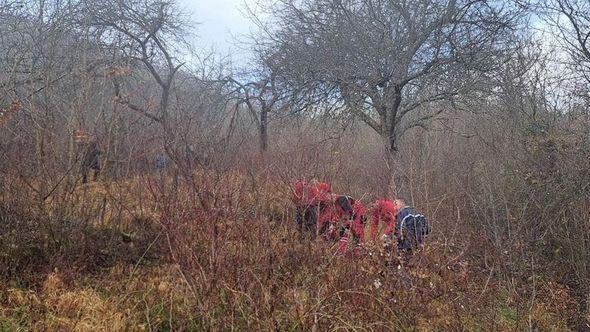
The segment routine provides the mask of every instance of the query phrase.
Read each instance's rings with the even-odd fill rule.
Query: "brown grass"
[[[479,237],[467,236],[452,241],[441,235],[447,232],[445,228],[431,238],[425,248],[401,266],[396,254],[373,247],[372,254],[359,260],[334,254],[336,249],[327,242],[300,243],[293,229],[287,191],[275,178],[261,178],[255,192],[245,178],[233,174],[215,183],[200,179],[202,186],[196,191],[194,187],[181,187],[173,194],[156,188],[155,180],[145,178],[84,188],[77,211],[101,209],[99,202],[107,200],[103,221],[93,220],[88,227],[114,227],[130,237],[130,243],[119,244],[119,235],[102,238],[85,237],[94,241],[55,252],[62,256],[26,273],[37,273],[41,281],[24,287],[16,283],[1,288],[0,328],[10,330],[132,331],[137,330],[376,330],[495,330],[518,329],[564,330],[576,307],[568,289],[556,282],[539,277],[534,281],[513,279],[511,285],[502,281],[492,260],[501,260]],[[98,251],[106,250],[110,265],[91,259],[93,249],[86,246],[98,245]],[[430,216],[434,223],[447,217],[444,210]],[[91,269],[81,267],[90,263],[99,265]],[[124,253],[115,254],[106,248],[114,248]],[[76,256],[71,250],[87,250]]]

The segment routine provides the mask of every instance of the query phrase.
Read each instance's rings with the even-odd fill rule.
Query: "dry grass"
[[[145,177],[104,185],[93,184],[79,190],[84,197],[72,211],[103,211],[89,221],[89,227],[112,227],[129,236],[129,243],[121,244],[119,235],[104,238],[86,237],[95,241],[86,245],[100,244],[98,251],[113,248],[124,255],[107,251],[109,262],[89,270],[80,267],[98,262],[92,259],[92,248],[76,256],[71,252],[86,247],[82,244],[55,253],[64,257],[46,262],[44,267],[20,273],[38,273],[36,282],[25,284],[12,282],[0,288],[0,330],[101,331],[174,330],[346,330],[399,331],[416,329],[426,331],[457,330],[565,330],[576,308],[568,289],[555,282],[538,277],[532,287],[529,279],[504,281],[486,257],[494,255],[480,238],[467,236],[451,241],[439,234],[448,233],[444,228],[431,239],[423,251],[415,255],[402,268],[396,255],[374,247],[371,254],[359,259],[335,255],[335,248],[327,242],[300,243],[293,229],[287,191],[280,180],[267,176],[258,177],[254,189],[250,178],[234,174],[211,182],[211,174],[193,179],[201,185],[197,192],[193,186],[181,186],[172,196],[169,182],[159,189],[155,179]],[[434,223],[447,217],[442,210],[431,217]],[[52,211],[44,215],[56,216]]]

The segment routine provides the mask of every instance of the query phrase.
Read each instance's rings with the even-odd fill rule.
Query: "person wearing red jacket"
[[[364,242],[364,224],[366,220],[366,212],[363,204],[359,201],[355,200],[349,196],[332,194],[331,189],[329,184],[324,182],[309,184],[302,180],[298,180],[293,184],[292,199],[296,206],[296,217],[298,229],[302,238],[308,233],[313,239],[318,235],[329,241],[339,241],[339,252],[346,252],[349,240],[353,240],[358,246]]]
[[[370,235],[372,241],[376,241],[380,225],[382,221],[386,226],[384,232],[383,237],[390,238],[394,236],[396,219],[397,209],[395,205],[392,201],[386,199],[382,199],[376,201],[372,206],[371,211],[371,218]]]
[[[364,205],[360,202],[347,195],[336,195],[329,192],[327,184],[319,184],[312,192],[317,193],[315,197],[319,204],[322,208],[319,214],[317,228],[318,234],[323,236],[327,240],[335,241],[344,236],[343,234],[351,234],[356,243],[361,243],[364,239],[364,224],[366,220]]]
[[[358,257],[361,253],[362,244],[364,243],[365,234],[364,233],[364,227],[366,220],[366,213],[364,205],[359,201],[347,196],[341,196],[337,198],[338,205],[342,207],[346,219],[340,230],[339,252],[343,254],[347,252],[351,248],[349,245],[352,240],[354,243],[354,254]]]
[[[313,240],[317,235],[318,226],[322,226],[328,216],[329,204],[331,194],[331,190],[329,184],[324,182],[309,184],[302,180],[297,180],[294,184],[292,190],[292,195],[291,199],[296,206],[296,220],[301,239],[307,234],[311,236]]]

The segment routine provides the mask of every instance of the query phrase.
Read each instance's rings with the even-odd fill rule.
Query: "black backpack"
[[[407,240],[411,243],[412,246],[416,246],[423,243],[424,237],[431,233],[431,228],[427,219],[424,215],[417,213],[411,213],[406,216],[401,220],[399,232],[401,241],[404,242]]]

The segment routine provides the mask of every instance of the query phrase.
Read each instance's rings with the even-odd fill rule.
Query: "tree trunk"
[[[260,146],[261,152],[263,156],[266,154],[268,146],[268,109],[264,108],[261,109],[260,118]]]
[[[160,104],[161,117],[160,118],[164,133],[164,141],[165,149],[169,148],[172,142],[172,133],[170,129],[169,119],[168,114],[168,102],[170,94],[170,84],[160,86],[162,87],[162,92]]]
[[[398,155],[398,151],[390,149],[390,142],[389,137],[384,137],[384,160],[383,181],[383,185],[381,188],[381,194],[386,197],[395,197],[399,194],[399,190],[397,181],[400,172],[399,167],[400,165]]]
[[[397,151],[397,145],[396,128],[398,124],[398,111],[400,107],[402,99],[401,89],[402,88],[396,85],[393,89],[392,94],[392,101],[391,106],[388,111],[388,119],[389,121],[387,130],[388,138],[388,149],[391,154]]]
[[[385,115],[382,119],[382,136],[384,143],[385,162],[386,164],[385,170],[386,174],[383,188],[382,189],[383,193],[388,197],[395,197],[400,195],[401,187],[401,181],[399,181],[401,174],[403,174],[402,165],[399,160],[399,155],[397,145],[398,141],[397,140],[398,113],[402,99],[401,88],[398,86],[394,86],[392,92],[390,106],[383,112]]]

